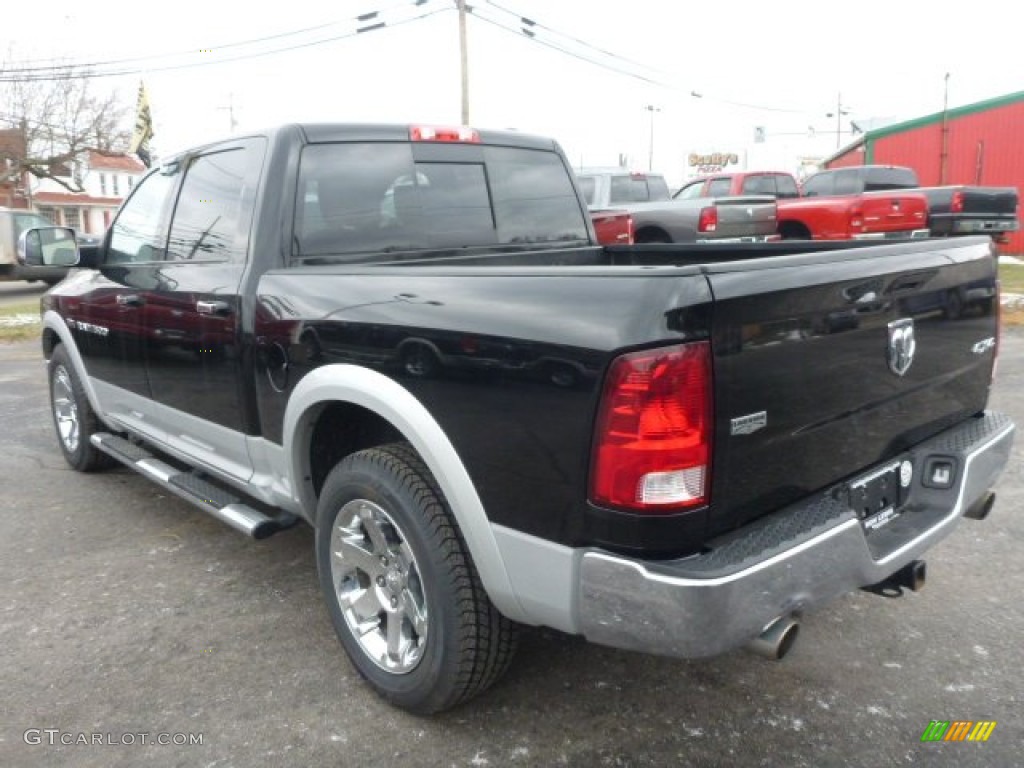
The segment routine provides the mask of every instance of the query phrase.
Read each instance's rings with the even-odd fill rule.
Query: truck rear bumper
[[[926,228],[920,229],[856,234],[852,235],[852,239],[857,240],[892,240],[921,239],[929,237],[931,234],[930,230]]]
[[[633,650],[687,658],[711,657],[749,642],[780,617],[794,615],[860,587],[877,584],[918,557],[953,530],[964,513],[985,496],[1008,461],[1015,428],[1009,417],[990,411],[918,445],[894,461],[900,466],[908,460],[914,470],[908,498],[893,521],[873,530],[865,526],[850,506],[848,483],[754,523],[714,544],[708,553],[672,562],[643,561],[591,550],[583,554],[579,567],[578,618],[580,631],[592,642]],[[929,488],[923,482],[926,469],[932,471],[936,461],[952,461],[951,488]],[[889,462],[874,469],[881,470],[895,463]]]

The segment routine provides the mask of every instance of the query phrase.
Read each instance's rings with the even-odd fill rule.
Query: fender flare
[[[492,527],[470,477],[450,440],[422,403],[395,380],[367,368],[349,364],[329,364],[317,368],[302,378],[290,395],[284,417],[284,451],[294,490],[302,507],[312,512],[316,507],[316,497],[309,472],[308,458],[302,448],[321,406],[336,402],[350,403],[365,408],[389,422],[407,439],[429,468],[453,512],[488,595],[497,608],[507,617],[516,621],[529,621],[513,587]]]
[[[100,403],[90,378],[87,373],[86,367],[75,342],[73,335],[64,318],[54,310],[47,310],[43,316],[43,323],[44,329],[52,330],[59,338],[69,355],[75,371],[94,413],[109,427],[109,423],[105,419]]]

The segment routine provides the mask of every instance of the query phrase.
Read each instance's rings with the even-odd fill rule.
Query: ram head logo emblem
[[[888,362],[890,370],[896,375],[901,376],[905,375],[913,363],[916,350],[916,345],[913,318],[905,318],[888,323]]]

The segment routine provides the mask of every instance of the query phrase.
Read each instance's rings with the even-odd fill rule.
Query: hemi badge
[[[731,419],[730,426],[730,434],[734,436],[750,434],[766,427],[767,425],[767,414],[765,410],[757,413]]]

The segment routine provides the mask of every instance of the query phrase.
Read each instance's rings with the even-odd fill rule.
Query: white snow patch
[[[989,656],[988,650],[983,647],[983,646],[977,645],[973,646],[973,650],[977,655],[985,657]]]
[[[976,688],[973,684],[968,684],[950,684],[945,686],[944,690],[950,692],[967,692],[972,691]]]
[[[884,708],[872,705],[867,707],[868,713],[877,716],[890,718],[889,714]]]
[[[526,746],[521,746],[515,748],[512,752],[512,758],[517,759],[521,757],[529,757],[529,750]]]
[[[898,669],[902,668],[902,664],[895,662],[887,662],[883,663],[884,668]]]
[[[483,752],[477,752],[471,760],[471,764],[475,766],[484,766],[489,765],[489,760],[485,757]]]

